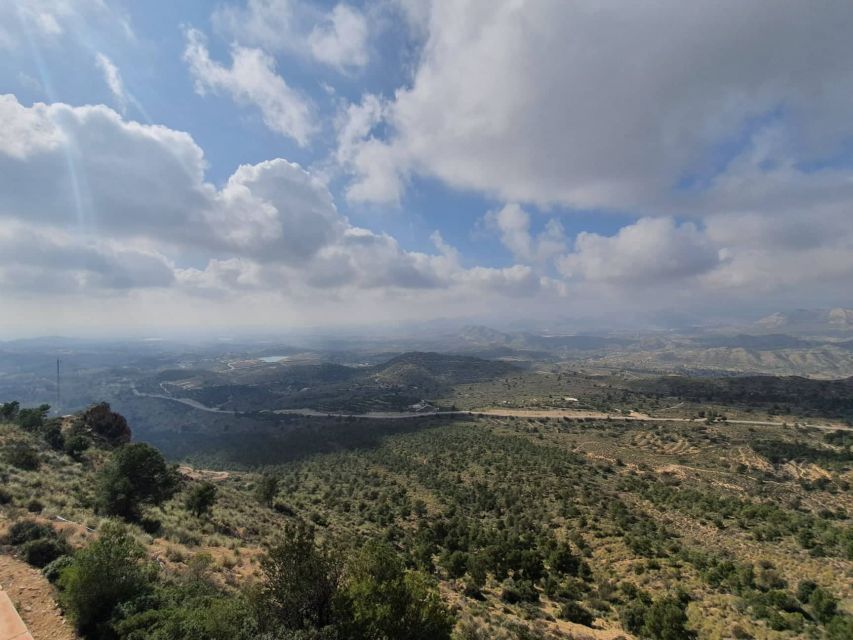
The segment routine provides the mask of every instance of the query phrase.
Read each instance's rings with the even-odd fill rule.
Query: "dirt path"
[[[4,554],[0,554],[0,588],[6,593],[27,626],[34,640],[75,640],[76,636],[70,623],[62,616],[54,596],[53,588],[40,572],[23,562]]]
[[[220,482],[230,478],[230,472],[226,471],[217,471],[201,469],[194,469],[193,467],[186,465],[178,466],[178,472],[187,477],[194,480],[205,480],[213,482]]]

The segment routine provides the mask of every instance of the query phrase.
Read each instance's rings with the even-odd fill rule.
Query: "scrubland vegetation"
[[[617,638],[848,638],[853,630],[851,577],[853,569],[850,433],[708,421],[665,423],[556,418],[427,418],[406,422],[320,419],[288,431],[290,454],[273,465],[262,444],[281,450],[273,430],[241,449],[241,470],[231,464],[232,451],[210,448],[191,466],[173,467],[150,445],[129,442],[130,428],[109,407],[99,406],[72,418],[48,419],[46,406],[31,411],[6,403],[0,428],[3,542],[6,551],[43,570],[81,635],[90,638]],[[333,446],[315,447],[320,436]]]

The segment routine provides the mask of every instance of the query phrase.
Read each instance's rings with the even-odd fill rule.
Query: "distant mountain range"
[[[518,350],[547,351],[561,350],[570,351],[581,351],[598,350],[629,345],[632,341],[621,337],[586,335],[541,335],[528,332],[508,333],[502,332],[483,326],[465,326],[460,333],[460,339],[472,345],[496,347],[500,346]]]
[[[625,335],[539,335],[528,332],[503,332],[482,326],[466,326],[445,348],[482,356],[549,361],[573,361],[584,367],[645,371],[754,373],[841,378],[853,375],[853,310],[838,308],[826,310],[797,310],[777,313],[747,325]]]
[[[831,309],[799,309],[791,311],[774,313],[761,319],[754,324],[755,328],[762,331],[787,332],[849,332],[853,331],[853,309],[839,308]]]

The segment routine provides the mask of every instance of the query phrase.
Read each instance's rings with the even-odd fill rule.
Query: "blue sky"
[[[816,10],[772,3],[698,2],[689,10],[676,1],[642,7],[626,2],[519,2],[236,0],[229,2],[109,2],[97,0],[0,1],[0,92],[6,129],[0,144],[0,290],[14,304],[0,328],[10,333],[53,326],[191,325],[214,316],[222,326],[251,319],[259,325],[287,326],[494,316],[504,322],[535,314],[598,319],[674,315],[752,317],[787,306],[850,306],[853,263],[851,68],[852,9],[839,5]],[[58,313],[46,321],[37,302],[50,286]],[[114,312],[91,317],[92,301],[110,301]]]
[[[209,34],[210,55],[219,61],[228,61],[230,40],[217,35],[211,24],[211,2],[155,2],[120,4],[116,10],[132,25],[134,37],[130,39],[106,29],[89,28],[60,42],[45,42],[35,34],[31,52],[25,49],[4,62],[1,82],[25,103],[40,101],[118,106],[95,60],[97,53],[105,54],[119,69],[126,92],[135,99],[126,105],[125,118],[189,132],[205,153],[208,164],[207,179],[221,186],[240,164],[251,164],[279,156],[306,166],[323,162],[336,145],[333,123],[340,102],[357,102],[365,92],[393,97],[394,90],[411,79],[405,69],[405,57],[413,56],[418,43],[403,30],[383,27],[371,44],[375,60],[356,73],[344,73],[291,56],[277,57],[277,70],[288,82],[306,93],[315,102],[323,129],[307,149],[284,136],[272,136],[255,109],[239,106],[226,96],[201,96],[194,90],[192,77],[181,60],[186,45],[185,28],[196,27]],[[457,246],[471,263],[498,266],[511,261],[511,255],[494,236],[478,231],[478,222],[487,211],[501,205],[500,201],[474,192],[456,190],[428,178],[415,178],[400,205],[349,203],[342,195],[342,183],[329,183],[341,211],[357,224],[391,233],[408,250],[431,250],[430,234],[439,228],[447,241]],[[577,229],[617,230],[620,225],[617,218],[581,214],[574,222]],[[534,218],[534,229],[544,226],[545,218]],[[329,10],[336,3],[320,2],[315,5]],[[330,97],[328,87],[335,89]]]

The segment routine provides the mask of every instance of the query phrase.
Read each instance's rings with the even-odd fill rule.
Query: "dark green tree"
[[[43,404],[36,408],[28,408],[20,409],[17,413],[16,420],[20,427],[28,431],[37,431],[43,426],[46,416],[50,409],[50,405]]]
[[[217,493],[217,487],[210,482],[203,482],[192,487],[185,500],[185,508],[197,517],[208,514],[216,501]]]
[[[691,640],[696,636],[693,632],[687,629],[686,598],[667,596],[654,601],[645,614],[641,635],[655,640]]]
[[[91,445],[91,441],[85,436],[77,434],[78,435],[72,435],[65,439],[64,447],[65,453],[75,460],[80,460],[83,452],[87,450]]]
[[[83,413],[82,418],[84,424],[94,436],[103,440],[112,446],[116,446],[128,443],[131,439],[131,430],[126,420],[122,415],[111,410],[110,405],[104,401],[90,407]]]
[[[370,543],[347,564],[347,579],[344,591],[351,620],[345,636],[354,640],[439,640],[449,638],[453,625],[453,620],[440,598],[436,586],[429,576],[419,571],[406,572],[401,561],[390,547],[377,543]]]
[[[594,620],[593,614],[576,601],[567,601],[560,607],[559,618],[587,626],[591,626]]]
[[[0,419],[11,421],[16,419],[20,406],[18,401],[13,401],[1,404],[0,405]]]
[[[50,423],[45,425],[42,431],[42,436],[46,443],[53,449],[59,451],[63,450],[65,444],[65,440],[60,427],[54,420]]]
[[[577,556],[573,554],[571,548],[565,544],[560,544],[548,557],[548,563],[551,571],[562,575],[577,576],[579,572],[581,564],[581,559]]]
[[[98,474],[96,492],[98,511],[104,514],[122,517],[127,520],[135,521],[139,519],[141,506],[148,504],[156,505],[161,503],[173,495],[177,487],[177,474],[168,467],[162,455],[155,448],[143,443],[136,443],[123,446],[114,452],[110,460]]]
[[[256,497],[261,504],[271,508],[278,491],[280,479],[277,475],[269,473],[265,473],[260,478],[256,487],[255,492]]]
[[[106,522],[100,527],[98,538],[75,555],[73,563],[63,570],[58,581],[63,605],[74,621],[78,632],[88,638],[105,639],[115,637],[110,622],[117,607],[143,595],[151,589],[155,569],[144,561],[144,550],[129,534],[124,526],[115,522]]]
[[[322,629],[333,624],[335,603],[340,577],[339,568],[326,551],[319,549],[315,543],[313,530],[304,523],[286,524],[280,543],[270,549],[261,562],[263,577],[258,599],[260,606],[260,619],[272,632],[276,629],[297,630],[313,630]]]
[[[810,595],[808,602],[816,619],[822,623],[828,623],[835,615],[837,611],[837,600],[827,591],[817,586]]]

